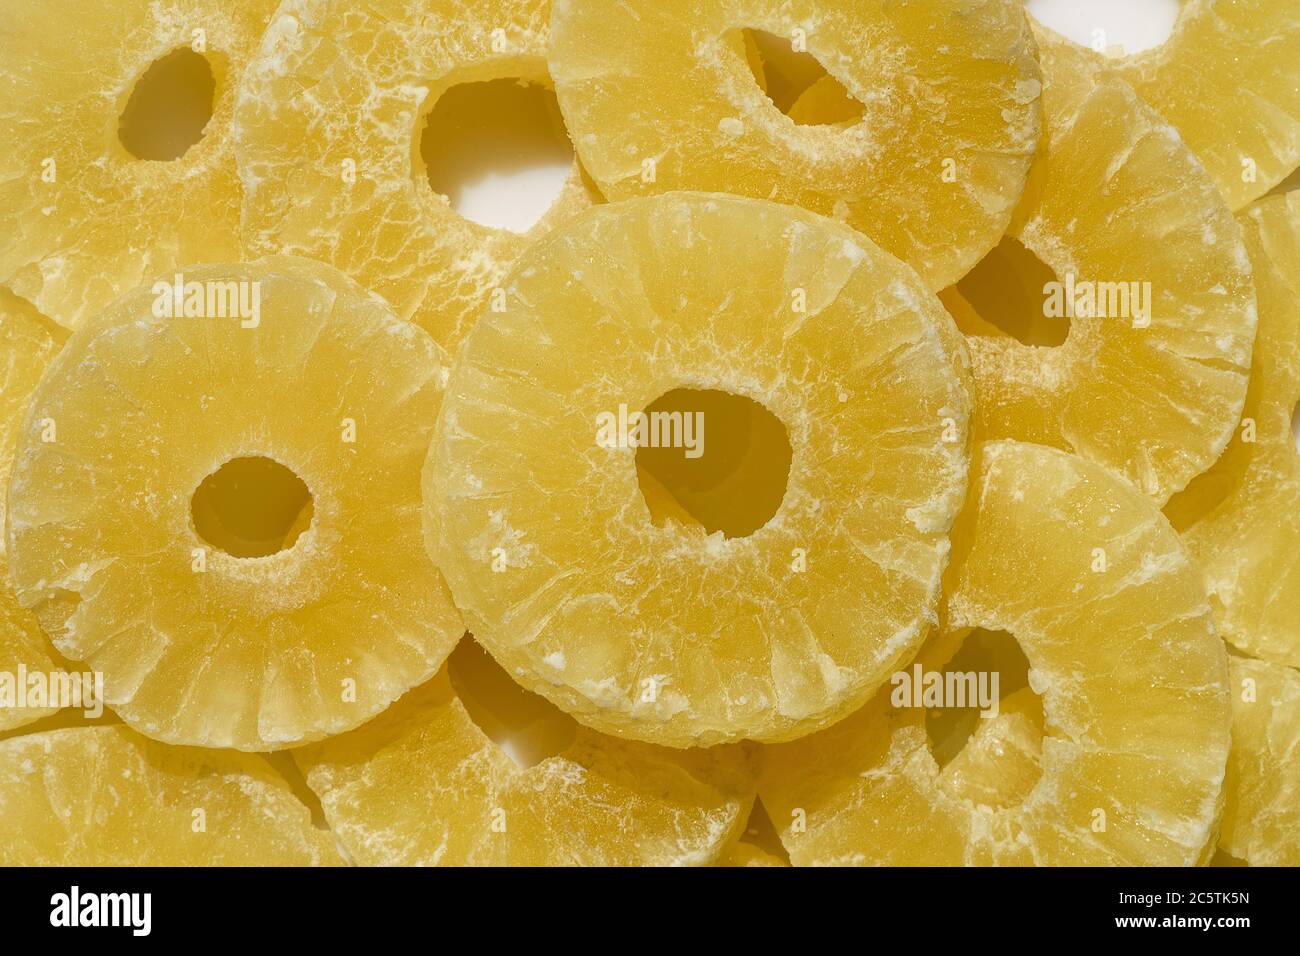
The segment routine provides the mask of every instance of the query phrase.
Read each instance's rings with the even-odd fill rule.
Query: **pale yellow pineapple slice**
[[[552,207],[525,234],[481,224],[459,215],[448,196],[434,189],[426,172],[448,144],[427,141],[424,132],[432,110],[494,82],[527,84],[516,112],[502,121],[537,122],[536,110],[550,108],[540,121],[555,124],[558,143],[570,153],[546,64],[550,0],[379,0],[359,6],[349,0],[284,0],[241,86],[237,116],[239,168],[247,190],[242,212],[244,241],[253,253],[287,252],[322,259],[388,299],[400,316],[413,320],[453,353],[518,255],[538,236],[600,198],[575,161],[567,181]]]
[[[48,699],[34,701],[19,685],[31,686],[28,679],[30,675],[38,675],[38,683],[45,682],[48,676],[62,671],[62,665],[56,660],[47,638],[33,613],[19,604],[10,586],[7,561],[0,555],[0,732],[24,726],[57,711],[59,706],[49,704]]]
[[[183,3],[141,3],[136,0],[111,0],[89,6],[79,0],[11,0],[0,9],[0,31],[7,63],[0,84],[0,141],[8,144],[0,161],[0,281],[60,324],[73,329],[148,276],[197,263],[237,258],[240,190],[231,141],[235,85],[274,9],[276,0],[187,0]]]
[[[753,754],[744,746],[706,751],[679,751],[611,738],[579,726],[548,702],[520,688],[481,650],[468,641],[452,655],[450,667],[365,726],[340,737],[293,751],[311,787],[319,796],[330,825],[354,861],[362,865],[679,865],[713,863],[743,826],[754,793]]]
[[[1009,438],[1060,447],[1121,473],[1160,504],[1214,462],[1231,437],[1244,400],[1256,319],[1251,270],[1239,227],[1200,164],[1171,127],[1117,78],[1092,75],[1079,49],[1045,36],[1042,47],[1046,141],[1006,241],[956,287],[986,321],[1020,334],[989,336],[976,329],[969,338],[977,393],[976,437]]]
[[[1300,672],[1290,668],[1245,658],[1229,657],[1230,686],[1233,714],[1232,745],[1225,782],[1225,802],[1219,846],[1233,857],[1254,866],[1300,866]]]
[[[1001,237],[1023,188],[1039,132],[1039,76],[1028,21],[1017,0],[936,0],[923,4],[902,4],[888,0],[794,0],[777,6],[763,0],[633,0],[616,4],[557,0],[552,17],[551,70],[566,120],[583,163],[611,201],[675,189],[716,190],[795,204],[841,219],[914,267],[932,290],[946,287],[966,272]],[[805,124],[781,112],[759,85],[735,36],[746,28],[759,29],[803,46],[862,107],[860,120],[847,126]]]
[[[1076,48],[1098,68],[1113,70],[1174,126],[1202,163],[1231,208],[1236,210],[1266,193],[1300,164],[1300,8],[1291,0],[1184,0],[1170,37],[1160,46],[1128,56],[1118,49],[1100,53],[1081,45]]]
[[[452,375],[426,473],[426,537],[474,634],[516,679],[597,730],[674,746],[795,737],[852,712],[918,646],[934,609],[948,551],[947,530],[965,492],[967,399],[961,334],[911,270],[847,227],[791,206],[713,194],[677,193],[594,209],[541,240],[519,263],[507,285],[507,312],[486,313],[467,340]],[[604,429],[610,418],[636,414],[681,388],[725,399],[723,411],[701,399],[703,465],[750,421],[724,409],[759,405],[784,426],[790,453],[767,516],[742,511],[744,526],[714,530],[656,518],[637,487],[641,452]],[[781,456],[768,447],[746,469],[782,468]],[[684,416],[667,444],[687,456]],[[772,487],[761,473],[734,486]],[[699,501],[677,498],[687,513]]]
[[[25,414],[30,396],[45,368],[61,348],[67,337],[67,332],[34,309],[30,304],[0,286],[0,522],[3,521],[10,474],[20,421]],[[4,555],[5,543],[0,539],[0,556]]]
[[[1220,634],[1244,653],[1300,668],[1300,459],[1292,437],[1292,416],[1300,397],[1300,193],[1265,198],[1239,214],[1254,269],[1260,315],[1251,376],[1241,425],[1220,460],[1167,505],[1166,512],[1183,536],[1204,573]]]
[[[261,756],[161,745],[120,726],[59,729],[0,741],[0,866],[278,866],[339,865],[342,861],[329,834],[312,826],[309,812]]]
[[[971,502],[954,529],[954,556],[945,629],[918,658],[925,671],[942,669],[965,627],[1013,633],[1028,660],[1028,689],[1003,701],[1002,712],[973,734],[965,750],[941,769],[928,741],[924,708],[891,705],[892,688],[883,691],[861,711],[819,735],[769,748],[759,792],[796,864],[1189,864],[1205,858],[1217,826],[1230,723],[1225,647],[1215,634],[1199,573],[1166,520],[1143,495],[1106,469],[1054,449],[1013,442],[983,444],[973,471]]]
[[[438,409],[445,360],[429,337],[329,267],[304,260],[274,258],[250,264],[204,266],[185,273],[194,292],[225,290],[227,306],[259,304],[237,315],[159,317],[168,284],[141,287],[71,338],[36,390],[14,467],[8,524],[10,565],[19,599],[36,611],[62,654],[104,674],[106,701],[136,730],[168,742],[253,750],[274,749],[354,728],[435,672],[464,630],[440,576],[423,551],[419,529],[420,471]]]

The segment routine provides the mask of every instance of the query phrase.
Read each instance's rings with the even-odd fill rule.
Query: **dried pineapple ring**
[[[444,669],[434,680],[412,692],[371,723],[347,734],[293,751],[313,791],[319,794],[328,822],[353,860],[362,865],[434,865],[591,866],[704,864],[716,859],[741,828],[753,796],[753,773],[739,747],[713,751],[679,751],[607,737],[582,727],[564,750],[522,770],[471,719]]]
[[[1300,17],[1296,16],[1293,0],[1236,0],[1231,3],[1193,0],[1184,3],[1169,39],[1159,47],[1117,59],[1081,46],[1076,48],[1096,68],[1112,70],[1130,84],[1140,96],[1173,125],[1202,163],[1233,211],[1266,193],[1300,164]],[[1036,32],[1051,34],[1050,30],[1036,25]]]
[[[1039,76],[1028,22],[1017,0],[943,0],[911,5],[882,0],[641,0],[612,4],[557,0],[552,17],[551,67],[563,112],[585,166],[611,200],[674,189],[716,190],[787,202],[841,219],[914,267],[935,291],[955,281],[1000,239],[1024,185],[1039,134]],[[807,50],[866,107],[861,120],[846,128],[798,125],[778,110],[755,82],[735,34],[748,27],[806,40]]]
[[[1219,845],[1227,853],[1254,866],[1300,866],[1300,744],[1300,674],[1293,669],[1250,659],[1229,657],[1233,714],[1232,745],[1224,786],[1226,796]]]
[[[1292,414],[1300,399],[1300,191],[1261,200],[1239,215],[1254,268],[1259,314],[1258,334],[1241,428],[1215,465],[1170,502],[1166,510],[1203,570],[1220,634],[1245,653],[1300,668],[1300,459],[1292,438]]]
[[[309,812],[261,756],[164,746],[119,726],[67,728],[0,741],[0,866],[299,866],[343,863],[328,833],[313,828]]]
[[[984,444],[972,472],[971,504],[953,530],[954,562],[946,628],[919,658],[925,671],[940,669],[962,627],[1013,632],[1029,661],[1029,685],[1040,693],[1047,729],[1035,754],[1032,721],[1004,721],[971,737],[977,753],[960,755],[941,771],[927,742],[924,708],[892,707],[888,688],[854,716],[814,737],[770,748],[759,791],[796,863],[938,864],[1189,864],[1202,858],[1215,831],[1230,726],[1226,655],[1213,627],[1200,577],[1177,536],[1149,500],[1108,470],[1053,449],[1008,441]],[[995,807],[975,801],[990,784],[1014,798]],[[1027,764],[1038,763],[1040,776],[1026,795]],[[992,732],[1003,745],[983,747],[979,736]],[[1007,707],[1002,718],[1025,711]]]
[[[426,537],[473,632],[516,679],[599,731],[676,746],[794,737],[850,713],[917,645],[934,613],[951,521],[964,496],[969,406],[961,335],[912,271],[848,228],[795,207],[715,194],[676,193],[595,208],[542,240],[520,260],[507,284],[507,312],[485,314],[467,340],[453,372],[426,474]],[[681,387],[718,390],[759,403],[785,425],[792,450],[786,487],[769,520],[747,536],[724,537],[672,521],[654,524],[637,488],[636,448],[600,444],[599,417],[635,412]],[[717,427],[707,441],[726,443]]]
[[[1065,342],[1055,348],[1028,346],[1009,336],[969,337],[976,387],[976,437],[984,439],[1014,438],[1063,448],[1122,473],[1160,504],[1213,463],[1230,439],[1244,401],[1256,319],[1251,269],[1238,226],[1200,164],[1170,127],[1117,78],[1087,80],[1075,47],[1043,43],[1044,111],[1049,137],[1009,233],[1054,271],[1055,290],[1044,289],[1044,306],[1104,302],[1097,315],[1074,315]]]
[[[58,706],[32,706],[28,697],[19,691],[20,675],[42,674],[47,675],[64,670],[55,659],[46,637],[34,615],[19,604],[10,587],[7,561],[0,555],[0,732],[22,727],[57,711]]]
[[[233,87],[275,7],[275,0],[248,0],[234,5],[220,0],[190,0],[143,4],[133,0],[110,0],[89,11],[81,0],[12,0],[0,9],[0,36],[4,37],[7,67],[0,93],[0,141],[11,144],[0,161],[0,207],[6,240],[0,253],[0,281],[65,327],[74,328],[151,274],[200,262],[237,258],[240,188],[231,147]],[[201,117],[209,102],[211,115],[206,125],[188,130],[194,140],[167,141],[149,136],[173,134],[182,127],[180,112],[191,107]],[[178,159],[163,159],[188,144]]]
[[[583,177],[576,161],[562,192],[544,216],[525,234],[484,226],[461,216],[429,183],[419,147],[425,119],[438,98],[458,84],[513,78],[549,88],[546,60],[550,0],[481,0],[468,4],[452,0],[379,0],[359,6],[346,0],[284,0],[240,88],[238,113],[240,171],[247,190],[243,207],[245,245],[257,253],[287,252],[327,261],[388,299],[400,316],[415,321],[453,353],[516,257],[538,236],[600,198]]]
[[[253,264],[199,267],[184,275],[193,292],[227,287],[241,302],[260,301],[257,319],[205,317],[156,318],[154,288],[141,287],[73,336],[38,387],[14,467],[8,527],[11,570],[19,599],[37,612],[59,651],[105,674],[105,701],[135,729],[168,742],[264,751],[356,727],[435,671],[464,630],[444,585],[420,545],[420,471],[439,403],[443,359],[431,339],[326,265],[277,257]],[[42,420],[57,428],[47,442],[35,427]]]

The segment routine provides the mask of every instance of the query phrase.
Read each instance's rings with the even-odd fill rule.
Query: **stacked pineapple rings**
[[[0,35],[25,53],[0,87],[5,245],[0,252],[0,817],[0,863],[376,865],[1196,864],[1300,865],[1300,464],[1291,429],[1300,390],[1300,194],[1278,186],[1300,163],[1300,25],[1285,0],[1186,5],[1167,44],[1134,57],[1085,49],[1031,21],[1018,0],[794,0],[473,0],[110,2],[111,28],[76,16],[73,2],[20,0],[0,11]],[[525,88],[576,151],[555,203],[523,233],[470,222],[437,176],[440,110],[474,86]],[[1241,81],[1246,92],[1223,124],[1202,88]],[[68,31],[51,41],[44,18],[62,13]]]

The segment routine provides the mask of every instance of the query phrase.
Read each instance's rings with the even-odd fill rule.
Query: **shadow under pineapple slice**
[[[956,526],[945,626],[917,659],[924,671],[941,671],[970,627],[1013,634],[1027,660],[1026,687],[1011,693],[942,767],[922,708],[890,701],[897,688],[887,688],[859,712],[817,735],[768,748],[760,790],[795,864],[971,865],[1188,865],[1208,858],[1219,818],[1230,728],[1226,653],[1215,633],[1200,576],[1175,532],[1151,502],[1112,472],[1057,450],[1004,440],[979,447],[969,505]]]
[[[754,796],[754,749],[743,745],[706,750],[677,750],[612,738],[582,727],[545,700],[521,688],[468,637],[437,676],[360,729],[292,751],[313,791],[319,795],[330,827],[356,862],[362,865],[441,865],[596,866],[705,864],[714,861],[743,826]]]
[[[255,318],[220,313],[159,318],[157,288],[142,286],[71,338],[37,388],[15,461],[8,524],[10,568],[19,601],[34,610],[61,653],[104,675],[106,701],[133,729],[169,743],[270,751],[358,726],[436,671],[465,629],[420,538],[420,473],[438,409],[445,366],[440,350],[420,329],[394,316],[384,303],[323,264],[282,256],[248,264],[203,266],[185,275],[202,301],[259,302]],[[42,436],[32,425],[51,422],[55,432]]]

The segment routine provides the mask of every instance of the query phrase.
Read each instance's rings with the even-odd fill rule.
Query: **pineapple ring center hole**
[[[654,525],[662,527],[671,522],[683,527],[701,527],[708,535],[720,530],[726,538],[745,537],[762,527],[777,513],[786,492],[793,451],[785,424],[763,405],[751,399],[720,390],[680,388],[665,393],[637,415],[629,414],[619,427],[626,432],[627,444],[634,443],[638,484]]]
[[[1067,307],[1066,296],[1072,293],[1079,298],[1073,287],[1060,282],[1055,272],[1018,240],[1007,236],[956,284],[957,289],[981,319],[1025,345],[1037,347],[1056,347],[1064,344],[1069,336],[1072,307]]]
[[[306,484],[292,470],[268,457],[253,456],[232,458],[203,480],[191,498],[191,512],[194,529],[206,543],[236,558],[253,558],[269,556],[292,547],[302,533],[310,527],[314,510],[313,498]]]
[[[926,699],[925,729],[931,751],[941,771],[958,759],[961,763],[994,765],[994,772],[977,775],[984,785],[996,780],[996,793],[982,788],[979,800],[997,808],[1012,806],[1022,801],[1041,776],[1041,764],[1036,755],[1043,736],[1044,718],[1041,698],[1029,684],[1029,663],[1016,639],[1007,632],[974,628],[963,640],[961,646],[939,673],[942,683],[922,673],[922,695],[929,683],[938,687],[940,707],[932,707]],[[1016,766],[1010,766],[1009,751],[1018,750],[1014,742],[1027,740],[1036,751],[1031,761],[1019,752]],[[1019,733],[1014,737],[1006,728],[1012,724]],[[915,678],[915,665],[906,672]],[[981,716],[996,709],[996,716]]]
[[[1118,57],[1136,54],[1163,45],[1172,33],[1182,6],[1179,0],[1089,0],[1088,4],[1074,0],[1027,0],[1027,10],[1040,23],[1073,41],[1101,53]]]
[[[521,769],[527,769],[550,757],[563,753],[574,741],[577,731],[577,721],[547,700],[517,684],[499,664],[469,636],[461,640],[447,660],[448,676],[455,692],[471,719],[487,737]]]
[[[738,33],[744,56],[756,83],[778,110],[799,125],[850,125],[862,119],[864,107],[812,54],[801,48],[803,37],[785,37],[757,29],[743,28]],[[808,98],[799,104],[806,93]]]
[[[167,161],[178,159],[200,140],[212,116],[216,84],[213,68],[206,57],[188,48],[180,48],[153,62],[135,84],[119,119],[118,134],[120,142],[130,155],[142,160]]]
[[[427,180],[434,192],[447,197],[454,211],[466,219],[488,227],[526,234],[546,213],[562,193],[574,161],[574,151],[562,119],[554,90],[541,85],[510,78],[456,84],[437,97],[420,133],[419,153]]]

